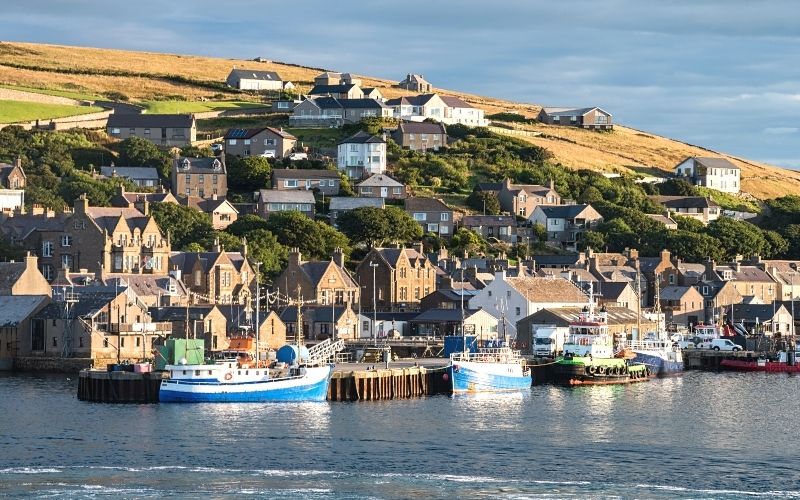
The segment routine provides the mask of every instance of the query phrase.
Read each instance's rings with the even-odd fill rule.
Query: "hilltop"
[[[103,96],[121,95],[133,102],[142,102],[157,99],[203,100],[207,99],[245,101],[253,98],[223,86],[224,79],[233,67],[276,71],[285,79],[293,82],[302,90],[312,87],[314,76],[326,69],[279,62],[258,62],[247,60],[26,43],[2,42],[0,46],[0,84],[39,89],[46,92],[78,99],[94,100]],[[742,168],[742,186],[744,191],[762,199],[777,197],[800,190],[800,173],[714,151],[618,125],[611,134],[537,124],[513,124],[514,130],[506,132],[501,128],[493,128],[494,132],[508,133],[549,150],[557,162],[572,168],[588,168],[605,172],[632,171],[648,174],[667,172],[686,156],[724,156]],[[539,112],[540,105],[522,103],[436,88],[440,94],[457,96],[486,110],[487,115],[504,112],[533,117]],[[364,86],[377,87],[388,98],[408,94],[404,90],[391,86],[397,81],[363,76]],[[348,68],[329,68],[344,71]]]

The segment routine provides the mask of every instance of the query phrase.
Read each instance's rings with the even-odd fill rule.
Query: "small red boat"
[[[725,369],[733,371],[752,372],[783,373],[800,373],[800,365],[796,364],[790,365],[785,362],[775,361],[770,361],[762,359],[748,361],[742,360],[725,359],[720,362],[720,366]]]

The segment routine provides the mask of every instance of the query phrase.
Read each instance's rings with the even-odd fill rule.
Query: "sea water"
[[[379,402],[285,404],[182,404],[112,405],[77,401],[75,376],[0,375],[0,496],[95,498],[139,498],[171,496],[178,498],[239,498],[243,497],[324,498],[718,498],[800,497],[800,377],[777,374],[723,374],[688,372],[683,376],[634,385],[570,388],[538,386],[522,394],[437,397]]]

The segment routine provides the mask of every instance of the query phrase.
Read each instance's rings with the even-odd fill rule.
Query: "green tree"
[[[170,156],[148,140],[137,137],[132,137],[122,141],[119,145],[120,158],[120,162],[125,165],[134,166],[145,166],[157,168],[162,178],[168,180],[170,177],[172,162]]]
[[[246,214],[239,217],[225,229],[225,231],[235,236],[240,237],[247,236],[252,231],[260,229],[267,229],[267,221],[263,218],[254,214]]]
[[[206,246],[198,242],[191,242],[181,248],[181,251],[185,252],[194,253],[199,253],[207,251]]]
[[[698,196],[698,192],[691,183],[684,179],[671,178],[657,185],[660,194],[670,196]]]
[[[392,232],[389,241],[394,242],[407,242],[418,241],[422,238],[423,232],[422,228],[419,223],[412,218],[409,214],[399,207],[392,206],[388,206],[383,210],[389,226]]]
[[[477,233],[466,228],[459,228],[452,237],[448,245],[453,254],[461,256],[465,254],[472,256],[485,252],[486,248],[486,241]]]
[[[670,231],[667,237],[666,248],[669,249],[672,255],[683,260],[691,262],[703,262],[709,258],[718,261],[724,259],[724,253],[719,241],[715,238],[706,234],[693,232],[682,230]]]
[[[271,180],[272,166],[266,157],[255,156],[234,159],[228,163],[228,184],[230,188],[236,191],[252,191],[264,188],[271,184]]]
[[[376,207],[361,207],[356,209],[344,212],[337,219],[337,225],[340,231],[354,243],[364,243],[369,248],[379,245],[391,235],[393,230],[390,226],[384,210]]]
[[[247,239],[248,249],[248,254],[253,262],[260,262],[262,278],[266,280],[277,275],[284,267],[288,259],[288,255],[286,247],[280,244],[277,239],[272,233],[265,229],[256,229],[248,233]]]
[[[349,242],[346,236],[326,224],[311,219],[296,210],[271,214],[268,220],[267,228],[277,239],[283,245],[288,248],[299,248],[302,255],[306,258],[313,260],[329,259],[336,248],[340,248],[349,255]]]
[[[539,222],[537,222],[532,225],[532,233],[539,243],[543,243],[547,241],[547,231],[545,225]]]
[[[602,192],[597,188],[593,186],[588,186],[581,194],[578,199],[580,203],[595,203],[600,202],[604,200]]]
[[[214,231],[210,216],[198,210],[187,206],[170,203],[160,203],[152,205],[152,213],[157,223],[163,232],[169,232],[171,236],[171,241],[173,248],[182,248],[193,242],[198,242],[201,246],[212,237]]]
[[[727,217],[722,217],[710,223],[707,227],[707,234],[717,239],[721,245],[726,257],[731,259],[738,255],[745,257],[756,255],[763,255],[767,245],[766,240],[761,230],[756,226],[748,222],[740,221]]]
[[[583,237],[579,243],[579,249],[584,250],[587,248],[597,251],[605,251],[606,243],[605,235],[601,232],[589,230],[583,233]]]
[[[678,225],[678,229],[691,232],[700,233],[705,230],[705,226],[700,220],[690,217],[673,214],[672,213],[672,217]]]
[[[771,230],[762,230],[766,243],[764,251],[764,257],[769,258],[773,258],[787,255],[789,248],[789,242],[779,232]]]
[[[217,241],[225,251],[242,251],[242,242],[241,238],[227,232],[214,230],[201,242],[202,246],[209,251],[213,248],[214,245]]]
[[[467,198],[466,201],[467,206],[480,213],[484,213],[487,215],[495,215],[499,214],[501,209],[497,195],[491,192],[474,190]]]

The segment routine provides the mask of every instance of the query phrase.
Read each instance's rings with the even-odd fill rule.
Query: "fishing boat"
[[[800,365],[796,363],[800,356],[800,352],[789,353],[783,352],[779,352],[777,359],[769,359],[763,358],[751,359],[747,358],[743,359],[724,359],[720,361],[720,368],[731,371],[750,372],[783,373],[800,373]]]
[[[531,369],[525,366],[525,361],[519,352],[507,347],[482,348],[473,353],[466,349],[461,352],[451,353],[448,374],[451,381],[453,394],[488,392],[503,392],[530,389],[532,382]]]
[[[343,348],[343,341],[332,342],[328,339],[309,349],[292,345],[283,346],[278,352],[278,359],[290,360],[267,367],[248,361],[225,361],[214,364],[178,364],[165,366],[170,376],[161,382],[159,398],[160,402],[253,402],[324,401],[327,395],[332,366],[325,363],[331,354]]]
[[[657,335],[653,338],[647,338],[641,341],[630,342],[627,347],[634,353],[633,362],[646,365],[651,373],[659,377],[678,375],[682,374],[684,370],[684,365],[682,351],[680,347],[669,339]]]
[[[609,333],[607,314],[604,308],[595,311],[594,301],[590,299],[590,304],[580,313],[578,319],[570,324],[568,337],[563,348],[563,355],[556,358],[553,367],[554,382],[569,385],[594,385],[623,384],[648,380],[652,373],[646,364],[633,362],[635,355],[626,349],[615,352],[613,335]]]

